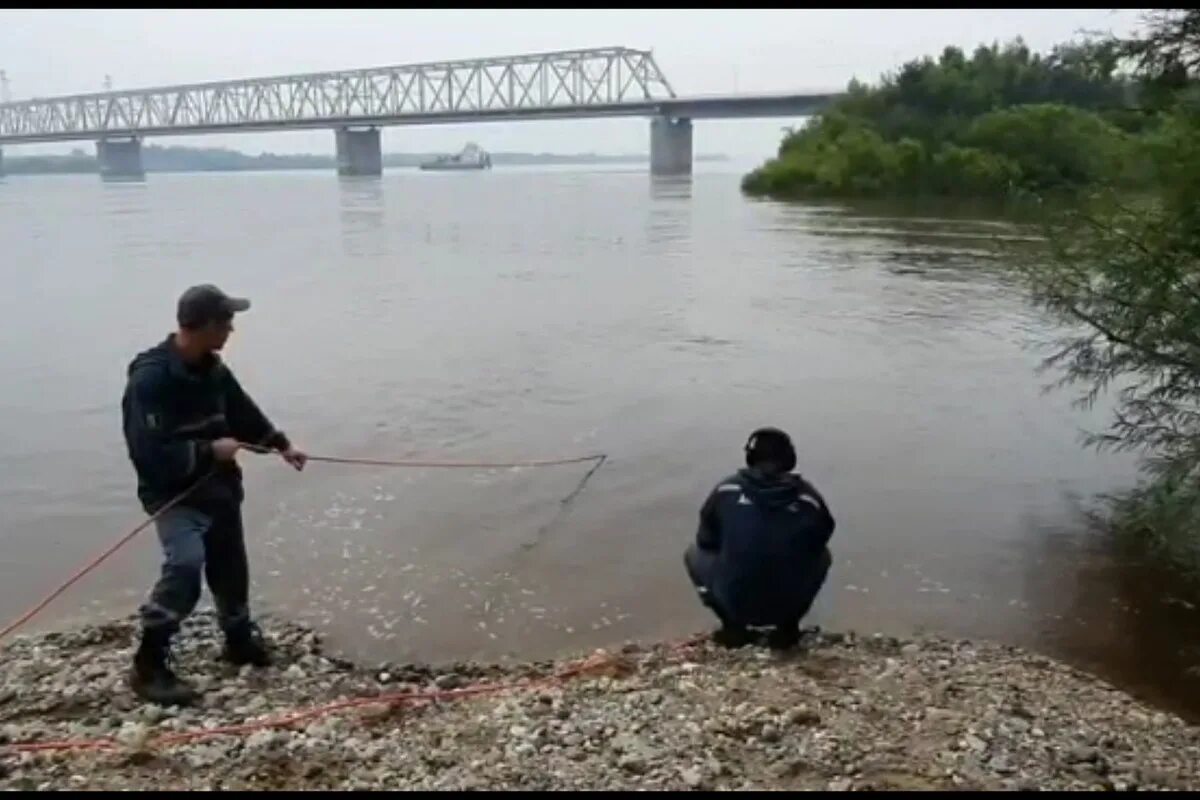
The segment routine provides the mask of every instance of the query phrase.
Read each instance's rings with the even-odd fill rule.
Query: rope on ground
[[[308,461],[342,464],[418,468],[531,468],[569,465],[596,461],[595,465],[563,503],[564,508],[581,491],[586,483],[608,457],[604,454],[558,459],[487,463],[483,462],[395,460],[360,459],[317,455],[307,457]],[[88,562],[63,584],[29,610],[0,629],[1,641],[26,624],[59,596],[117,552],[136,536],[194,492],[200,485],[213,476],[216,472],[209,472],[171,500],[151,516],[119,539],[111,546]],[[259,453],[275,452],[266,448],[242,443],[242,448]]]
[[[222,736],[245,736],[261,730],[290,727],[341,711],[377,705],[395,706],[422,704],[553,686],[615,664],[619,655],[599,653],[570,665],[548,677],[505,683],[486,683],[468,687],[427,692],[409,691],[367,696],[315,706],[274,718],[241,724],[198,729],[153,737],[141,745],[142,749],[164,748]],[[128,747],[111,738],[87,739],[21,743],[0,746],[0,753],[78,752],[83,751],[119,751]],[[678,652],[693,646],[707,637],[701,636],[689,637],[668,645],[668,652]]]

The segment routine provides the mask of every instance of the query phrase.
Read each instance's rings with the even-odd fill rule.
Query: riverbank
[[[181,672],[207,691],[202,708],[171,712],[139,704],[123,683],[135,632],[131,620],[15,640],[0,651],[0,744],[108,739],[111,750],[0,755],[0,789],[478,788],[865,789],[880,788],[1200,788],[1200,729],[1144,706],[1093,678],[1043,657],[993,644],[828,634],[809,637],[801,650],[782,656],[751,648],[729,652],[701,640],[679,645],[632,646],[583,662],[498,667],[475,664],[361,667],[323,654],[319,637],[304,628],[273,622],[270,629],[281,664],[256,674],[219,665],[211,618],[201,616],[190,626],[177,651]],[[356,696],[442,691],[438,703],[364,706],[296,721],[292,728],[264,728],[169,745],[155,738],[206,728],[279,718],[302,708]],[[467,696],[466,687],[536,681],[524,688]]]

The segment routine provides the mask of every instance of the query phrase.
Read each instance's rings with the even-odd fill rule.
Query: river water
[[[141,518],[120,433],[119,401],[128,359],[169,332],[175,297],[188,284],[211,281],[253,300],[225,354],[245,385],[278,425],[312,453],[354,457],[513,460],[606,452],[610,457],[566,515],[557,509],[587,468],[455,471],[314,465],[299,475],[272,458],[246,456],[248,531],[258,608],[312,621],[354,656],[379,660],[538,657],[638,638],[676,637],[710,625],[685,578],[680,562],[706,491],[739,464],[741,443],[753,427],[776,424],[794,434],[802,473],[824,491],[838,520],[834,568],[812,618],[825,627],[904,633],[924,630],[1021,644],[1096,671],[1145,697],[1195,715],[1200,709],[1187,669],[1200,661],[1195,618],[1168,577],[1121,557],[1081,514],[1096,493],[1128,486],[1136,476],[1133,460],[1081,449],[1079,430],[1104,423],[1104,410],[1075,411],[1068,393],[1043,394],[1039,347],[1055,333],[1006,277],[1006,262],[1028,233],[999,223],[916,214],[748,201],[737,189],[741,165],[704,165],[692,179],[653,179],[643,169],[529,168],[466,175],[393,171],[377,181],[341,181],[325,173],[154,175],[144,184],[105,185],[93,176],[10,178],[0,185],[0,368],[0,617],[14,617]],[[131,611],[154,579],[158,555],[150,532],[52,605],[37,626]]]

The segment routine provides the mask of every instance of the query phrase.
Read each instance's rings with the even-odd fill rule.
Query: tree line
[[[1015,265],[1033,301],[1063,323],[1068,332],[1045,361],[1063,386],[1079,389],[1078,402],[1089,405],[1106,393],[1114,402],[1110,424],[1086,437],[1090,445],[1141,453],[1144,478],[1135,489],[1110,497],[1104,520],[1200,578],[1200,10],[1146,11],[1139,31],[1130,37],[1097,36],[1038,55],[1019,42],[977,48],[969,58],[957,48],[908,63],[873,87],[852,83],[846,97],[782,140],[777,156],[744,178],[745,192],[781,198],[913,196],[985,197],[1040,208],[1048,246],[1043,252],[1014,254]]]
[[[1144,150],[1161,135],[1162,112],[1170,102],[1169,96],[1143,84],[1126,66],[1130,60],[1121,40],[1097,38],[1060,45],[1046,55],[1031,51],[1022,41],[978,46],[969,57],[958,47],[946,47],[938,58],[925,57],[907,63],[872,87],[852,80],[845,97],[784,138],[775,158],[745,177],[742,188],[748,193],[779,198],[914,196],[965,196],[1006,199],[1017,189],[1041,193],[1073,192],[1105,182],[1131,188],[1147,184],[1152,166]]]

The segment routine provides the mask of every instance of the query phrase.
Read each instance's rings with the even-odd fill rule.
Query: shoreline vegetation
[[[322,170],[337,168],[334,155],[262,153],[254,156],[226,148],[200,148],[177,146],[144,145],[142,152],[143,164],[146,172],[216,172]],[[77,148],[67,155],[39,155],[21,156],[6,152],[0,173],[11,176],[26,175],[86,174],[99,172],[95,156]],[[649,154],[600,154],[590,153],[566,154],[512,152],[491,153],[493,166],[631,164],[649,163]],[[414,168],[437,157],[438,153],[385,153],[382,160],[384,168]],[[730,159],[722,154],[698,154],[694,159],[699,162],[724,162]]]
[[[1131,76],[1121,71],[1117,45],[1109,40],[1057,45],[1049,54],[1035,53],[1019,39],[1006,44],[979,45],[970,56],[957,47],[946,47],[939,57],[912,60],[871,86],[852,80],[844,97],[784,137],[775,157],[745,176],[742,186],[746,194],[782,199],[965,197],[1007,201],[1016,192],[1069,193],[1103,183],[1129,188],[1147,185],[1153,169],[1143,152],[1159,132],[1161,120],[1138,104],[1138,86]]]
[[[1191,580],[1200,601],[1200,411],[1200,279],[1200,10],[1160,9],[1143,12],[1141,29],[1127,39],[1096,34],[1036,54],[1019,40],[979,46],[971,53],[947,46],[937,58],[913,59],[872,86],[852,81],[844,97],[783,138],[775,157],[743,177],[742,190],[749,196],[788,201],[902,201],[912,205],[932,198],[992,207],[994,216],[1032,220],[1043,230],[1046,247],[1013,255],[1014,269],[1033,303],[1077,333],[1064,336],[1044,360],[1060,377],[1055,386],[1077,388],[1077,402],[1086,408],[1104,394],[1116,402],[1108,428],[1087,434],[1087,446],[1140,453],[1144,479],[1135,487],[1107,498],[1102,521],[1142,551]]]
[[[1092,676],[1016,648],[932,637],[910,638],[810,632],[800,649],[783,655],[752,647],[729,652],[701,638],[675,644],[625,645],[580,661],[547,661],[527,664],[359,665],[325,653],[319,636],[304,627],[268,620],[278,664],[260,672],[218,664],[219,636],[211,610],[190,618],[178,647],[179,669],[205,692],[200,707],[167,710],[141,704],[123,682],[136,636],[134,618],[13,639],[0,653],[0,790],[92,789],[815,789],[1199,789],[1200,728],[1146,706]],[[355,698],[417,694],[441,699],[364,705],[273,727],[261,725],[312,707]],[[112,742],[108,750],[15,752],[5,746],[98,738]],[[254,729],[169,743],[160,738],[224,726],[250,725]],[[508,689],[474,694],[467,690],[486,684]]]

